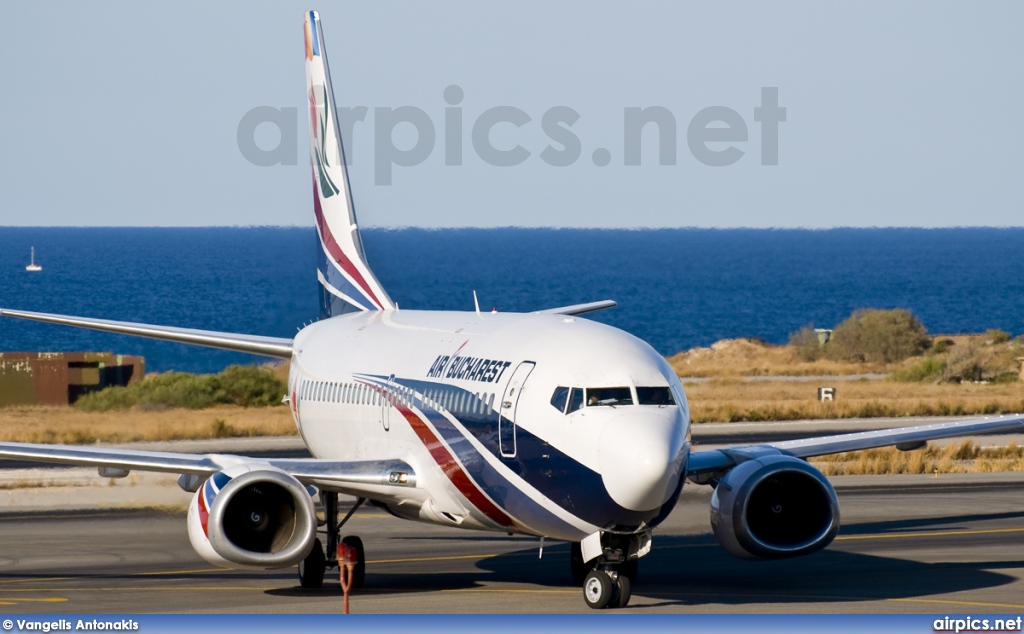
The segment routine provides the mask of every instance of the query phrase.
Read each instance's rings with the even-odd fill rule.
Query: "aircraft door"
[[[382,396],[381,401],[381,419],[382,425],[385,431],[390,431],[390,416],[391,410],[394,404],[395,385],[395,375],[391,374],[388,379],[386,391]]]
[[[535,366],[535,362],[523,361],[515,370],[506,386],[501,400],[499,404],[499,421],[498,425],[499,447],[502,457],[511,458],[516,456],[516,412],[521,393],[525,382]]]

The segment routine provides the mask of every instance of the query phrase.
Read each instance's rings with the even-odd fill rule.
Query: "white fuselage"
[[[398,516],[454,526],[532,534],[576,541],[598,530],[635,533],[661,521],[678,497],[689,449],[689,411],[682,388],[673,370],[648,344],[620,330],[581,318],[558,315],[391,310],[352,313],[320,321],[302,330],[295,339],[289,387],[292,408],[300,433],[314,457],[341,461],[402,460],[415,470],[416,485],[396,495],[394,487],[368,487],[364,494]],[[618,393],[620,400],[590,405],[581,402],[585,393],[592,399]]]

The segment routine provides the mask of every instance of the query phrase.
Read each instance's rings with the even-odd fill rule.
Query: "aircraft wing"
[[[537,311],[532,311],[536,314],[573,315],[577,315],[617,306],[616,302],[612,300],[602,300],[600,301],[592,302],[573,305]]]
[[[226,454],[193,454],[96,447],[0,442],[0,458],[102,468],[162,472],[208,477],[233,466],[244,464],[256,469],[270,467],[282,470],[306,484],[326,485],[342,491],[367,486],[393,485],[406,487],[415,486],[415,473],[409,465],[401,461],[342,461],[311,459],[265,459]],[[397,479],[391,474],[402,474],[403,478]]]
[[[807,458],[822,455],[896,445],[914,446],[935,439],[1005,431],[1012,432],[1024,432],[1024,414],[1011,415],[934,424],[818,437],[721,449],[691,452],[688,464],[688,476],[695,476],[728,469],[767,450],[773,450],[799,458]]]
[[[185,343],[279,358],[290,359],[292,354],[292,340],[254,335],[220,332],[89,318],[23,311],[0,308],[0,315],[43,322],[144,337],[181,343]]]

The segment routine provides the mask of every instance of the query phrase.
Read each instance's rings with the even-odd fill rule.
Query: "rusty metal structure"
[[[145,373],[144,357],[119,355],[107,352],[66,352],[58,353],[36,352],[0,352],[0,407],[16,405],[71,405],[82,395],[112,386],[126,386],[141,380]]]

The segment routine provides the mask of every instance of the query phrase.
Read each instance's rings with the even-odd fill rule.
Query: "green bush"
[[[926,357],[919,362],[905,369],[896,371],[889,375],[890,380],[901,382],[925,382],[938,380],[941,376],[946,367],[946,363],[934,357]]]
[[[1020,379],[1018,373],[1012,372],[1003,372],[998,374],[991,379],[991,383],[996,384],[1002,384],[1018,382]]]
[[[980,381],[985,378],[984,369],[978,360],[981,347],[976,341],[955,348],[948,356],[946,366],[942,371],[941,382],[957,383]]]
[[[909,311],[902,309],[885,310],[863,309],[857,311],[834,329],[826,350],[828,356],[838,360],[892,363],[923,353],[931,344],[925,328]]]
[[[219,386],[223,393],[223,397],[227,402],[246,407],[259,407],[274,406],[282,404],[282,400],[287,391],[287,386],[270,371],[264,367],[235,365],[229,367],[217,376],[219,380]]]
[[[954,342],[950,339],[943,339],[934,342],[927,352],[930,354],[943,354],[949,351],[950,347],[954,345]]]
[[[805,361],[813,361],[822,357],[824,353],[824,349],[820,342],[818,334],[812,326],[806,326],[796,332],[791,334],[789,338],[789,345],[793,347],[798,356]]]
[[[84,395],[76,401],[75,407],[87,411],[98,411],[121,410],[137,407],[148,409],[169,409],[173,408],[202,409],[219,404],[231,404],[246,407],[259,407],[280,405],[288,387],[268,369],[255,366],[231,366],[218,374],[202,375],[174,372],[147,376],[142,381],[127,387],[114,387]]]
[[[998,344],[1008,342],[1011,338],[1010,334],[1000,329],[989,329],[983,335],[986,341],[992,344]]]

